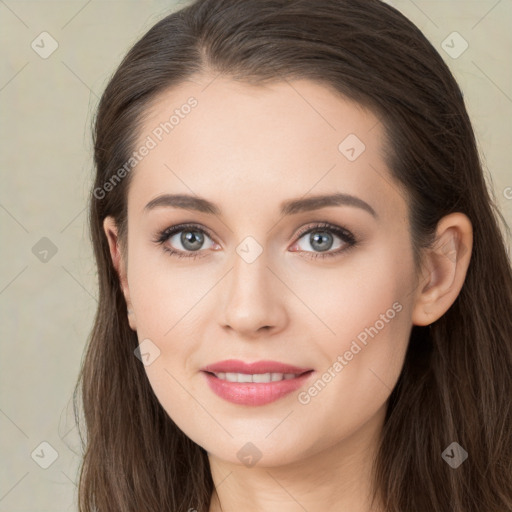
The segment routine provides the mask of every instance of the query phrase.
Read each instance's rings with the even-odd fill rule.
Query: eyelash
[[[332,252],[317,252],[301,251],[309,254],[308,258],[315,259],[319,258],[323,259],[338,256],[342,253],[345,253],[354,248],[358,243],[352,233],[341,227],[325,222],[309,225],[299,231],[297,235],[296,241],[300,240],[304,235],[318,231],[331,233],[342,239],[349,246]],[[154,242],[163,246],[163,250],[173,256],[180,258],[190,258],[194,259],[205,256],[200,254],[203,251],[178,251],[162,245],[172,236],[182,231],[197,231],[207,235],[210,239],[214,238],[208,230],[196,224],[188,223],[169,227],[158,233]]]

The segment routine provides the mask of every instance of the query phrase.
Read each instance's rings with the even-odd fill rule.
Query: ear
[[[426,249],[422,266],[422,276],[419,280],[412,317],[413,324],[421,326],[429,325],[441,317],[450,307],[456,299],[462,288],[470,261],[473,242],[473,231],[471,222],[468,217],[460,212],[456,212],[443,217],[438,224],[436,232],[436,239],[432,248]]]
[[[103,226],[109,245],[110,253],[114,267],[118,275],[121,287],[127,306],[127,314],[130,327],[132,330],[136,331],[136,325],[135,314],[131,302],[127,277],[126,264],[126,256],[121,249],[118,233],[118,229],[113,217],[109,216],[104,219]]]

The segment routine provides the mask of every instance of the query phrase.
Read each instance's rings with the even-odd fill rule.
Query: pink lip
[[[273,361],[264,360],[252,363],[246,363],[242,361],[230,359],[230,360],[221,361],[207,366],[200,370],[214,373],[225,372],[249,374],[262,373],[286,373],[301,374],[313,369],[310,368],[302,368]]]
[[[302,387],[307,379],[314,373],[312,369],[302,368],[272,361],[262,361],[249,364],[236,360],[228,360],[209,365],[202,369],[210,389],[216,394],[227,401],[240,405],[250,405],[255,406],[268,404]],[[258,373],[289,373],[298,374],[296,378],[266,383],[247,383],[229,382],[218,378],[213,373],[225,372],[251,374]]]

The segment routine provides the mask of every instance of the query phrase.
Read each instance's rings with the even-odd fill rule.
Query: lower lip
[[[231,382],[220,379],[211,373],[203,372],[212,391],[220,397],[232,403],[240,405],[249,405],[253,406],[264,405],[275,401],[303,386],[306,380],[312,375],[313,371],[310,371],[295,378],[286,380],[277,381],[266,383],[245,383]]]

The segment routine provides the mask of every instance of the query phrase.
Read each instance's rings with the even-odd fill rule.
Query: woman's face
[[[161,96],[146,115],[136,149],[136,163],[128,195],[128,247],[122,272],[126,271],[125,296],[133,313],[128,318],[137,332],[149,381],[163,408],[186,435],[217,458],[238,464],[276,466],[301,460],[327,450],[333,450],[382,426],[386,403],[401,370],[413,321],[416,280],[405,198],[383,161],[383,127],[375,115],[338,96],[324,86],[305,80],[255,87],[220,77],[185,83]],[[221,365],[215,376],[204,371],[205,367],[230,359],[249,363],[272,360],[277,365],[248,368]],[[256,382],[230,382],[245,373],[250,372]],[[285,378],[278,374],[307,372],[302,377]],[[171,233],[168,229],[181,224],[194,224]],[[188,196],[180,204],[170,196]],[[279,364],[298,368],[280,368]]]

